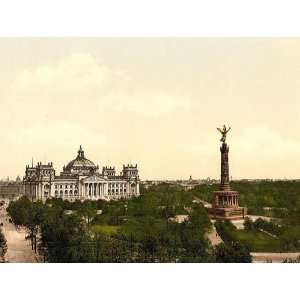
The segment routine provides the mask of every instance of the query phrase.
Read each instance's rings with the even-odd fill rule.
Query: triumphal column
[[[231,220],[244,218],[246,213],[246,209],[239,206],[239,192],[231,190],[229,178],[229,162],[228,158],[229,148],[226,142],[226,138],[227,134],[231,128],[227,128],[224,124],[223,128],[217,128],[222,135],[220,140],[222,143],[220,148],[221,156],[221,176],[220,189],[214,193],[214,201],[212,207],[210,211],[211,216],[217,219],[226,219]]]

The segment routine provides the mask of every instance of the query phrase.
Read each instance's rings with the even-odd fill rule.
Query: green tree
[[[4,259],[5,254],[7,251],[7,245],[6,240],[1,228],[0,229],[0,258],[3,259]]]
[[[96,215],[97,213],[97,204],[90,201],[87,201],[83,202],[81,207],[78,211],[79,215],[83,216],[87,221],[88,227],[90,224],[90,223]]]
[[[238,242],[232,242],[231,244],[229,243],[221,243],[215,247],[215,252],[216,262],[221,263],[251,263],[252,261],[252,257],[251,257],[249,248],[242,244]]]
[[[47,249],[48,262],[93,262],[95,258],[95,247],[92,239],[80,217],[76,215],[66,215],[54,210],[49,213],[47,219],[42,223],[41,228],[42,237],[41,241],[42,245]]]
[[[7,210],[11,217],[13,223],[17,226],[24,226],[27,231],[31,241],[32,250],[37,250],[37,236],[39,227],[44,217],[44,213],[45,205],[40,201],[34,202],[30,201],[27,197],[21,197],[18,201],[12,202],[11,201],[7,209]]]
[[[244,229],[246,230],[250,230],[248,231],[254,230],[254,227],[253,222],[250,218],[246,217],[244,221]]]

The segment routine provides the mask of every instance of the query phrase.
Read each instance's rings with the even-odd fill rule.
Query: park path
[[[26,233],[24,229],[18,230],[16,228],[13,224],[9,222],[9,218],[6,211],[6,206],[0,208],[0,223],[3,223],[2,229],[5,237],[7,241],[7,246],[8,248],[5,257],[5,262],[14,263],[29,263],[38,262],[38,257],[31,248],[30,241],[25,239]]]
[[[211,220],[212,222],[212,227],[210,231],[206,233],[206,236],[210,241],[213,247],[214,246],[215,246],[223,242],[221,238],[217,232],[214,224],[215,222],[215,220]]]
[[[251,254],[253,261],[253,263],[262,263],[266,262],[281,263],[286,259],[291,259],[295,260],[299,255],[300,257],[300,252],[294,253],[264,253],[252,252]]]
[[[209,232],[206,233],[206,237],[208,238],[212,245],[213,246],[215,246],[221,243],[222,241],[221,237],[218,234],[214,225],[215,220],[211,220],[212,222],[212,227]],[[210,203],[199,198],[195,196],[194,197],[193,202],[196,203],[202,203],[204,207],[209,208],[213,207],[212,206],[211,203]]]

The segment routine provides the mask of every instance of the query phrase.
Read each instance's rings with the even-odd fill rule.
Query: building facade
[[[23,187],[21,179],[18,176],[16,180],[12,180],[0,181],[0,198],[3,199],[11,199],[11,200],[19,198],[22,195],[23,191]]]
[[[121,173],[117,175],[114,167],[103,167],[101,172],[99,172],[99,167],[85,157],[84,152],[80,146],[77,157],[64,166],[62,172],[57,176],[52,162],[44,165],[40,162],[35,166],[26,165],[25,175],[23,179],[23,193],[31,199],[39,199],[44,200],[55,197],[71,201],[82,200],[95,200],[102,199],[106,201],[139,196],[139,178],[137,165],[123,165],[123,169]]]

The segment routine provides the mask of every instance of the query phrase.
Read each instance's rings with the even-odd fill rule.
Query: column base
[[[243,207],[213,207],[208,209],[208,212],[211,218],[215,219],[228,220],[235,220],[244,219],[247,214],[247,208]]]

